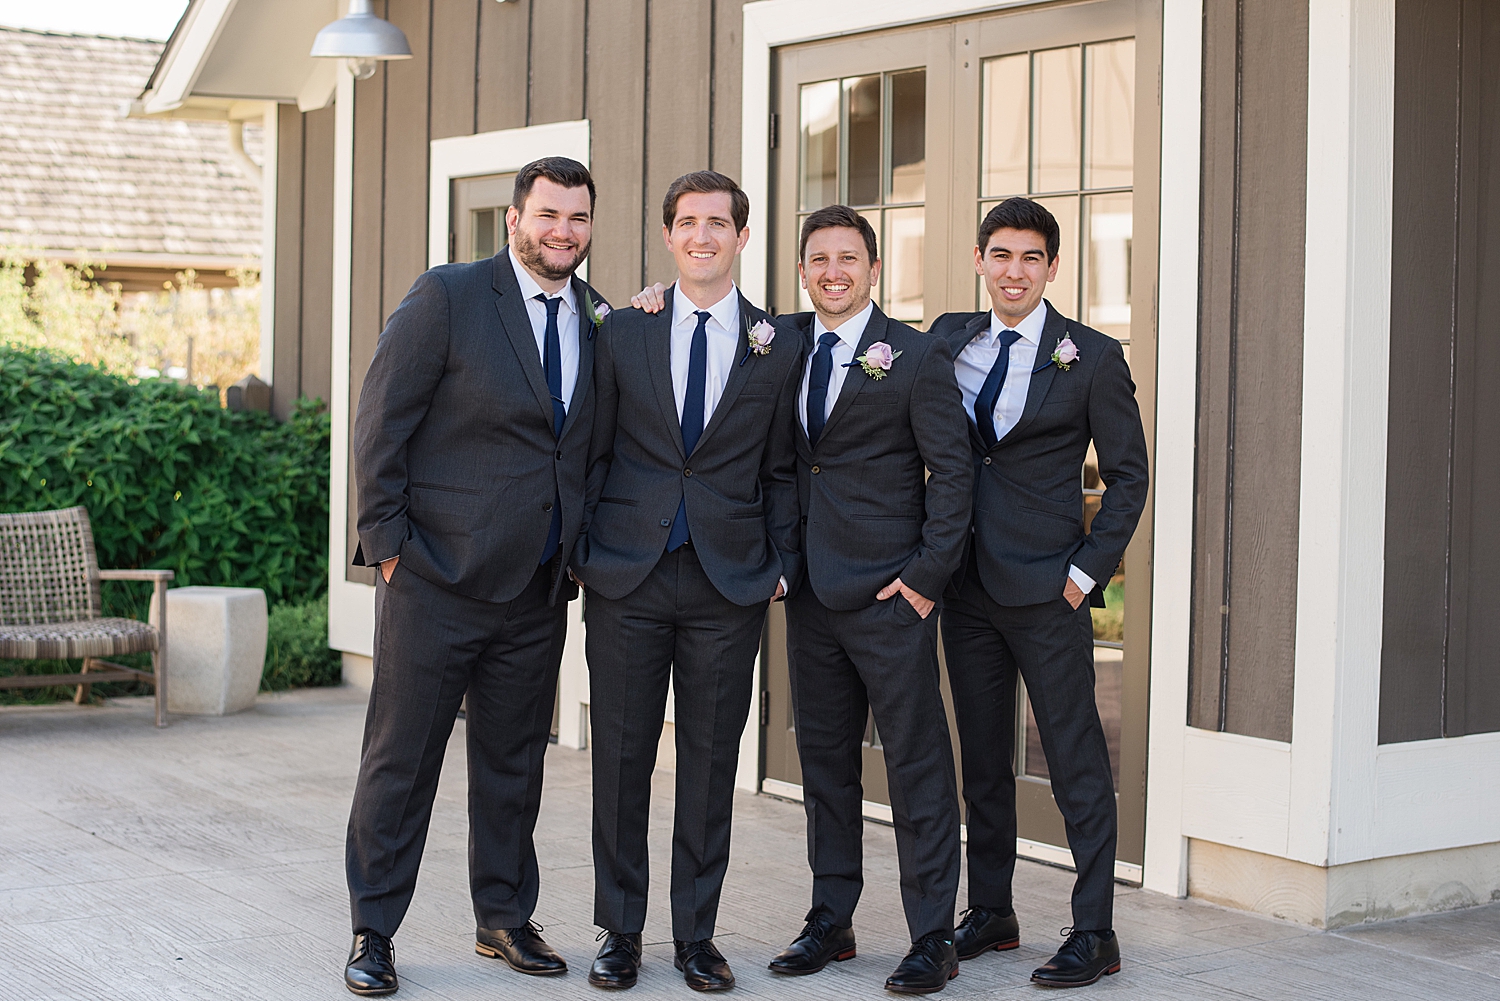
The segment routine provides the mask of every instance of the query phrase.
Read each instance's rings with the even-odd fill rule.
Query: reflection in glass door
[[[453,179],[452,184],[449,257],[450,262],[479,261],[493,256],[507,244],[506,210],[512,199],[515,176],[514,172]]]
[[[1124,39],[1013,53],[984,60],[982,71],[981,162],[977,220],[1005,198],[1023,194],[1046,206],[1058,220],[1061,231],[1060,266],[1047,298],[1062,312],[1119,339],[1129,355],[1131,312],[1131,265],[1135,50],[1135,39]],[[1113,580],[1104,583],[1107,609],[1094,611],[1096,654],[1096,694],[1118,792],[1121,761],[1124,567]],[[1016,774],[1044,781],[1050,777],[1029,701],[1023,698],[1024,718],[1016,752]],[[1083,469],[1086,526],[1091,522],[1104,492],[1092,453]],[[975,295],[986,296],[980,282]]]
[[[876,233],[884,262],[877,303],[891,317],[920,325],[923,319],[923,251],[926,186],[926,70],[914,69],[815,82],[800,86],[799,102],[800,164],[797,227],[810,211],[832,204],[849,204],[870,221]],[[801,294],[801,309],[812,309],[804,290]]]

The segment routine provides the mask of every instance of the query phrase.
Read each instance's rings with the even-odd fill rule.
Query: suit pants
[[[676,786],[670,889],[673,937],[686,942],[712,938],[729,855],[733,797],[741,735],[747,722],[767,604],[740,606],[723,597],[711,583],[690,544],[664,555],[639,587],[619,600],[586,593],[587,656],[590,676],[594,816],[595,924],[614,933],[640,933],[645,924],[648,889],[648,831],[651,788],[670,679],[675,700]]]
[[[795,730],[802,773],[813,896],[807,920],[823,914],[839,927],[849,927],[862,890],[862,741],[871,711],[883,748],[897,844],[905,918],[913,942],[931,932],[951,932],[960,867],[960,837],[951,738],[941,694],[936,647],[938,609],[923,620],[902,595],[852,612],[827,609],[806,582],[787,604],[788,651]]]
[[[470,882],[477,926],[488,929],[515,928],[529,921],[538,899],[538,866],[533,842],[560,662],[566,633],[566,603],[547,604],[555,564],[549,560],[511,602],[494,603],[453,594],[398,564],[389,584],[377,577],[374,673],[359,771],[348,828],[346,862],[354,929],[393,936],[402,921],[414,891],[445,749],[463,698],[468,695],[466,727],[468,770]]]
[[[1076,611],[1062,598],[1032,606],[1002,606],[989,597],[972,566],[956,597],[948,602],[942,621],[947,667],[960,737],[967,818],[970,904],[1009,913],[1016,854],[1015,696],[1017,671],[1024,678],[1049,770],[1053,796],[1061,812],[1077,872],[1072,898],[1073,925],[1078,929],[1099,930],[1112,928],[1113,880],[1117,828],[1116,803],[1108,750],[1096,705],[1092,622],[1087,601]]]

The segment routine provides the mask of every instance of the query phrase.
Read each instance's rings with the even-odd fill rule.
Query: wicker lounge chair
[[[0,677],[0,689],[76,684],[75,703],[87,700],[93,682],[141,680],[154,686],[156,726],[164,726],[167,694],[165,615],[167,582],[174,578],[173,570],[99,570],[87,511],[82,506],[62,510],[0,515],[0,659],[83,659],[82,673]],[[137,580],[154,582],[158,626],[132,619],[101,617],[100,580]],[[154,673],[135,670],[103,658],[151,650]]]

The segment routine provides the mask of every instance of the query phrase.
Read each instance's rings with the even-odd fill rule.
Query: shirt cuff
[[[1085,595],[1089,594],[1096,585],[1096,581],[1078,568],[1070,564],[1068,575],[1073,582]]]
[[[780,600],[785,598],[788,590],[788,586],[787,581],[784,575],[780,575],[779,580],[781,593],[780,597],[772,600]]]

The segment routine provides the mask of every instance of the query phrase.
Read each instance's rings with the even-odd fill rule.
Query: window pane
[[[891,75],[890,79],[891,99],[891,175],[889,183],[887,203],[921,202],[925,197],[925,69]]]
[[[1132,195],[1118,194],[1089,196],[1085,198],[1086,223],[1088,238],[1088,254],[1085,262],[1087,295],[1084,322],[1123,341],[1128,341],[1130,333],[1130,274],[1132,239]]]
[[[471,261],[479,261],[491,257],[496,253],[495,238],[497,210],[492,208],[471,212]]]
[[[1079,257],[1078,252],[1079,208],[1077,195],[1035,199],[1053,214],[1059,224],[1060,236],[1059,263],[1057,277],[1049,286],[1045,295],[1048,301],[1068,317],[1079,318],[1078,297],[1078,283]]]
[[[919,325],[923,320],[923,248],[925,225],[925,209],[921,207],[886,210],[885,219],[883,281],[885,289],[883,308],[890,317]]]
[[[983,81],[981,196],[1008,196],[1027,192],[1029,86],[1029,55],[1023,54],[985,61]]]
[[[1088,92],[1085,113],[1087,132],[1087,155],[1085,188],[1128,187],[1133,183],[1134,39],[1087,46]]]
[[[1032,119],[1033,123],[1033,192],[1077,190],[1080,180],[1081,50],[1076,47],[1038,52],[1033,55]]]
[[[801,87],[800,115],[801,155],[801,209],[812,210],[839,202],[838,185],[838,161],[839,85],[836,80]]]
[[[880,186],[882,167],[882,78],[878,75],[850,78],[842,81],[848,102],[848,188],[847,203],[851,205],[876,205],[880,203]]]

